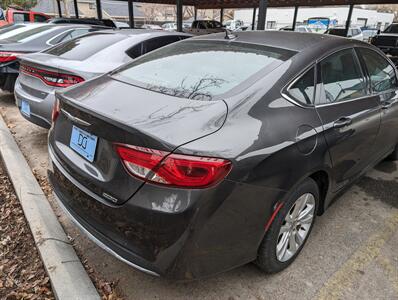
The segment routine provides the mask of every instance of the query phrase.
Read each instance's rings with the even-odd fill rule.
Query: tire
[[[293,191],[278,213],[267,232],[258,250],[258,256],[255,264],[266,273],[270,274],[280,272],[289,266],[296,258],[301,251],[307,240],[312,230],[317,213],[319,202],[319,189],[315,181],[311,178],[307,178]],[[299,220],[288,222],[285,219],[293,220],[292,216],[298,212],[294,210],[295,203],[303,205],[303,210],[298,209],[299,215],[306,216],[304,212],[309,212],[307,218],[302,218],[302,225]],[[297,251],[290,251],[290,245],[296,245]],[[288,237],[293,235],[294,239],[292,242]],[[308,227],[308,225],[311,213],[312,210],[312,218]],[[288,244],[286,248],[279,246]],[[282,254],[284,249],[286,249],[284,257]],[[277,245],[281,250],[277,252]],[[283,225],[284,232],[281,231]],[[285,229],[290,228],[289,231]],[[282,241],[289,241],[285,243]]]

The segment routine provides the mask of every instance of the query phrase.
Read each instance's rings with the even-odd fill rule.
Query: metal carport
[[[268,7],[295,7],[294,17],[292,21],[292,27],[294,31],[297,16],[298,8],[305,6],[318,6],[341,5],[347,5],[349,8],[346,26],[346,31],[347,33],[350,23],[354,5],[369,4],[396,4],[398,0],[117,0],[120,1],[127,1],[128,3],[130,25],[133,29],[134,27],[133,2],[146,3],[161,4],[176,5],[177,25],[177,30],[182,32],[183,16],[183,6],[193,6],[197,9],[221,9],[221,18],[222,20],[223,10],[227,8],[231,9],[242,8],[253,8],[253,20],[255,20],[256,12],[258,7],[258,17],[257,30],[264,30],[266,22],[266,13]],[[102,19],[101,0],[96,0],[97,13],[98,19]],[[75,13],[78,12],[77,4],[77,0],[74,0]],[[60,17],[61,15],[61,6],[58,5]],[[60,0],[57,0],[59,5]],[[78,18],[78,13],[75,14]]]

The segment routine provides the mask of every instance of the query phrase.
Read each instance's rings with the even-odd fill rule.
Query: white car
[[[166,23],[162,25],[162,29],[168,31],[177,31],[177,24],[175,23]]]

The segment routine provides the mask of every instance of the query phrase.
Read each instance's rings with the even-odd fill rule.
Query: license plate
[[[70,147],[86,159],[91,162],[95,161],[94,160],[97,143],[98,138],[97,137],[97,136],[91,134],[75,126],[73,126],[72,131],[70,142]]]
[[[30,117],[31,112],[30,111],[30,106],[28,102],[24,100],[22,100],[21,105],[21,112],[29,117]]]

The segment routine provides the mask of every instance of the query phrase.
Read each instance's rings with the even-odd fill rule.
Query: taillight
[[[52,115],[52,121],[54,124],[57,119],[60,113],[60,104],[59,99],[56,99],[53,106]]]
[[[75,75],[59,73],[40,69],[25,65],[21,64],[20,71],[25,74],[36,77],[42,80],[46,84],[50,86],[61,87],[68,87],[84,81],[84,79],[80,77]]]
[[[212,186],[216,184],[226,177],[232,168],[231,162],[227,160],[219,158],[193,156],[178,154],[171,154],[167,152],[141,147],[126,145],[116,144],[115,149],[122,160],[124,165],[130,174],[153,183],[169,186],[184,188],[204,188]]]
[[[11,52],[0,52],[0,63],[3,63],[12,61],[16,60],[21,53]]]

